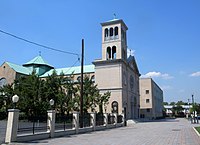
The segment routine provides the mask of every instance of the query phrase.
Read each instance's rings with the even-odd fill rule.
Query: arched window
[[[110,35],[112,38],[113,34],[113,28],[110,28]]]
[[[118,113],[118,102],[117,101],[113,101],[111,105],[113,106],[111,106],[112,108],[112,113]]]
[[[114,32],[116,37],[118,34],[118,27],[115,27]]]
[[[95,82],[95,76],[93,74],[91,78],[92,82]]]
[[[0,78],[0,87],[2,87],[7,84],[7,82],[6,78]]]
[[[107,60],[110,59],[111,59],[111,47],[107,47]]]
[[[78,82],[81,82],[81,76],[78,76],[77,79]]]
[[[106,38],[107,36],[108,38],[108,28],[106,28],[104,33]]]
[[[112,49],[112,59],[116,59],[116,46],[113,46]]]

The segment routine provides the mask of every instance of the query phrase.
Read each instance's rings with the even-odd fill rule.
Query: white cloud
[[[127,57],[131,56],[130,55],[134,56],[135,50],[129,49],[128,47],[127,52]]]
[[[161,89],[164,91],[173,89],[172,88],[172,87],[168,85],[164,85],[166,86],[161,86]]]
[[[169,75],[170,74],[164,73],[162,74],[161,72],[157,72],[153,71],[154,72],[149,72],[144,75],[140,76],[143,78],[150,78],[148,77],[152,78],[155,77],[164,79],[168,80],[166,79],[171,79],[174,77]]]
[[[191,77],[200,77],[200,71],[190,74]]]

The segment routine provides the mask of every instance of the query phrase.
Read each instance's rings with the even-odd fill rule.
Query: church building
[[[94,81],[101,93],[107,92],[107,91],[111,92],[111,96],[109,100],[109,104],[103,110],[109,113],[112,112],[120,113],[124,112],[127,119],[132,119],[139,118],[140,114],[140,106],[139,83],[139,79],[140,75],[135,58],[135,57],[131,55],[127,57],[127,32],[128,28],[122,19],[114,19],[113,20],[101,23],[102,29],[102,58],[94,60],[92,65],[84,65],[84,73],[90,76]],[[11,84],[14,80],[23,75],[27,75],[31,74],[34,69],[39,76],[43,78],[48,76],[52,74],[54,70],[59,74],[62,72],[66,75],[74,74],[74,80],[80,79],[81,67],[79,66],[75,67],[63,68],[55,68],[49,64],[39,55],[30,61],[22,65],[18,65],[13,63],[8,62],[4,62],[0,67],[0,86],[7,84]]]

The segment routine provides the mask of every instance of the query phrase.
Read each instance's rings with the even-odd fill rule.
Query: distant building
[[[139,77],[140,75],[135,58],[135,57],[130,55],[127,59],[127,32],[128,28],[122,19],[113,19],[113,20],[101,23],[102,29],[102,58],[94,61],[92,65],[84,65],[84,73],[90,76],[98,86],[101,94],[108,91],[112,93],[106,109],[105,107],[103,111],[120,113],[124,112],[127,119],[135,118],[139,118],[139,101],[140,103],[139,94]],[[21,76],[29,75],[35,70],[39,77],[44,78],[52,74],[54,70],[56,71],[59,76],[61,72],[66,75],[71,75],[73,71],[74,81],[78,81],[80,78],[81,68],[80,66],[67,68],[60,68],[56,69],[45,61],[40,55],[30,61],[22,65],[18,65],[13,63],[8,62],[4,62],[0,67],[0,86],[13,83],[13,81]]]
[[[150,78],[141,78],[140,81],[140,117],[143,118],[153,119],[158,118],[163,116],[163,92],[157,84]]]

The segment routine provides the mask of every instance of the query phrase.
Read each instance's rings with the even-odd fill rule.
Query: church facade
[[[139,118],[140,114],[140,107],[139,84],[139,79],[140,75],[135,58],[135,57],[131,55],[127,57],[127,32],[128,28],[122,19],[115,19],[102,23],[101,22],[102,30],[102,58],[94,60],[92,65],[84,65],[84,73],[90,76],[98,86],[101,94],[108,91],[111,92],[111,96],[109,100],[109,104],[103,110],[107,112],[113,112],[120,113],[124,112],[127,119]],[[56,69],[45,61],[40,55],[30,61],[22,65],[18,65],[13,63],[5,62],[0,66],[0,86],[7,84],[11,84],[14,80],[21,76],[31,74],[34,69],[37,73],[42,79],[52,74],[54,70],[59,74],[62,72],[66,75],[74,74],[74,81],[80,79],[81,68],[80,66],[67,68],[60,68]]]

